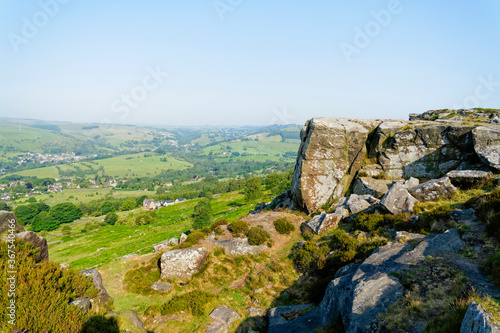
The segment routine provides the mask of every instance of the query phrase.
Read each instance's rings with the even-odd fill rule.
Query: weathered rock
[[[72,266],[68,263],[58,263],[58,265],[59,265],[61,269],[65,270],[66,269],[70,269],[71,267]]]
[[[25,242],[29,242],[33,244],[35,247],[39,249],[39,255],[36,260],[37,262],[42,261],[48,261],[49,259],[49,255],[47,241],[44,237],[40,236],[38,236],[35,232],[31,231],[24,231],[17,234],[16,233],[16,238],[24,240]]]
[[[182,233],[179,239],[178,244],[181,244],[187,240],[187,235],[183,233]]]
[[[323,212],[319,215],[314,216],[311,220],[304,222],[301,226],[302,231],[309,230],[317,234],[320,234],[337,227],[342,218],[342,216],[335,214],[327,214]]]
[[[261,245],[257,246],[255,245],[251,245],[246,238],[242,239],[243,238],[233,238],[228,240],[215,241],[215,245],[224,249],[227,254],[235,256],[249,254],[260,254],[268,248],[267,245]]]
[[[175,246],[179,244],[179,239],[178,239],[174,237],[170,238],[168,241],[168,245],[173,246]]]
[[[241,319],[240,315],[236,311],[225,306],[219,306],[210,313],[209,317],[213,319],[213,322],[207,325],[206,333],[216,333],[229,332],[229,330],[235,321]]]
[[[348,198],[344,197],[343,197],[339,199],[336,205],[335,209],[333,213],[343,218],[344,218],[350,215],[349,207],[347,206],[347,202]]]
[[[469,306],[466,313],[461,326],[460,333],[500,333],[500,328],[493,322],[491,313],[488,312],[482,305],[472,302]]]
[[[143,323],[138,317],[136,313],[132,311],[123,311],[119,312],[109,312],[106,316],[108,317],[113,316],[117,321],[120,332],[139,333],[147,333],[147,331],[144,327]]]
[[[160,259],[161,267],[161,279],[173,279],[177,278],[182,279],[190,279],[193,275],[199,271],[207,259],[209,251],[203,247],[196,248],[190,248],[164,252]]]
[[[91,277],[93,283],[95,287],[99,292],[97,296],[92,299],[92,310],[98,313],[100,313],[106,310],[108,306],[108,304],[112,301],[112,297],[108,294],[102,282],[102,278],[99,272],[95,269],[80,270],[81,274],[86,276]]]
[[[456,229],[452,229],[444,233],[436,236],[427,236],[415,248],[399,243],[392,243],[378,248],[360,265],[351,265],[344,270],[331,281],[319,306],[312,310],[290,321],[278,317],[276,312],[279,308],[270,310],[270,317],[269,332],[313,332],[319,327],[324,327],[332,324],[340,314],[346,333],[365,332],[380,315],[384,315],[390,305],[395,303],[403,294],[403,287],[394,274],[420,262],[428,256],[435,256],[448,251],[458,251],[465,245]],[[417,239],[422,236],[414,235]]]
[[[368,194],[364,195],[360,195],[352,194],[348,199],[346,204],[353,215],[363,211],[367,209],[374,204],[380,203],[379,202],[379,200],[372,196]]]
[[[71,302],[69,305],[71,305],[75,306],[80,309],[86,312],[88,312],[90,309],[92,305],[91,300],[87,298],[81,297],[80,297]]]
[[[411,213],[417,201],[400,183],[395,183],[391,188],[381,200],[379,204],[392,214],[396,215],[400,213],[405,212]]]
[[[153,252],[167,251],[168,250],[173,246],[170,245],[171,243],[169,239],[158,244],[153,245]]]
[[[473,126],[451,125],[442,125],[440,124],[399,131],[395,133],[392,139],[388,142],[387,147],[381,150],[378,155],[378,159],[388,177],[393,178],[425,177],[432,178],[437,178],[442,176],[448,172],[455,169],[464,161],[474,161],[476,155],[473,148],[472,136],[471,131],[474,127]]]
[[[452,184],[449,177],[445,177],[438,179],[434,179],[409,189],[409,193],[419,201],[427,201],[434,200],[442,198],[447,199],[451,198],[457,191],[457,190]]]
[[[260,308],[254,307],[248,307],[246,310],[251,317],[258,317],[263,315],[264,314],[264,310]]]
[[[378,154],[381,150],[387,146],[388,142],[392,136],[406,126],[407,122],[397,120],[393,121],[389,120],[387,121],[383,121],[377,128],[374,136],[372,141],[371,141],[369,153],[369,158],[376,158]],[[373,176],[372,174],[368,176]]]
[[[172,289],[172,285],[170,283],[162,282],[156,282],[151,286],[151,290],[152,289],[156,291],[162,292],[166,292]]]
[[[472,130],[473,141],[474,143],[474,149],[477,154],[482,161],[489,166],[497,170],[500,170],[500,129],[496,127],[477,127]]]
[[[268,333],[277,333],[284,332],[285,328],[289,332],[314,332],[316,327],[318,327],[318,323],[310,321],[302,320],[299,322],[294,323],[294,319],[295,319],[301,316],[305,316],[315,308],[314,304],[304,304],[300,305],[284,306],[269,309],[269,324]]]
[[[492,173],[478,170],[455,170],[447,173],[446,176],[450,178],[451,182],[453,185],[463,189],[469,189],[477,185],[486,183],[492,178]]]
[[[365,142],[370,132],[376,128],[380,122],[367,120],[361,121],[338,118],[314,118],[307,122],[301,133],[301,143],[298,154],[297,162],[292,183],[292,189],[293,197],[298,206],[306,209],[310,212],[317,210],[326,203],[335,201],[346,192],[354,176],[359,169],[366,154]]]
[[[388,192],[394,181],[392,180],[376,179],[369,177],[360,177],[355,179],[353,189],[353,194],[360,195],[370,195],[376,198],[381,198],[384,194]]]
[[[24,228],[18,224],[16,216],[15,216],[14,212],[6,211],[0,211],[0,235],[9,230],[14,230],[15,232],[16,233],[24,231]],[[12,224],[14,227],[14,229],[11,228]]]
[[[381,165],[377,164],[373,164],[369,165],[362,166],[358,173],[359,177],[372,177],[377,178],[375,177],[380,177],[385,174],[385,173]]]
[[[403,184],[406,189],[408,189],[412,187],[418,186],[420,183],[419,179],[411,177],[405,181],[404,184]]]

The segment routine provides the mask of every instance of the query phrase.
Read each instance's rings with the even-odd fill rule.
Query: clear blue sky
[[[407,119],[408,113],[461,106],[500,107],[500,4],[499,0],[415,1],[352,1],[328,0],[306,1],[233,0],[131,1],[60,0],[59,9],[53,6],[54,0],[30,1],[0,0],[0,117],[16,117],[87,122],[102,122],[167,125],[266,125],[270,123],[302,123],[313,116]],[[148,73],[157,69],[170,74],[155,79]],[[390,17],[381,15],[377,22],[374,13],[390,13]],[[53,4],[44,10],[40,3]]]

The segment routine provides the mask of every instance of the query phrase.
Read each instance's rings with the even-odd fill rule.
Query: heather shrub
[[[180,247],[181,248],[188,248],[193,246],[199,243],[200,241],[205,239],[206,238],[206,234],[199,230],[195,230],[188,235],[186,241],[181,244]]]
[[[30,332],[98,332],[86,323],[101,317],[80,310],[68,304],[79,297],[94,298],[98,292],[93,286],[91,281],[73,269],[63,270],[57,264],[45,261],[36,264],[35,260],[39,251],[32,244],[17,240],[15,243],[16,261],[16,323],[14,327],[9,325],[6,306],[10,299],[8,295],[10,283],[1,282],[0,288],[0,331],[4,332],[16,330],[21,331],[26,329]],[[0,242],[0,280],[5,282],[10,275],[6,272],[10,270],[8,259],[8,243]],[[105,326],[101,326],[100,332],[116,332]]]
[[[264,230],[262,226],[257,226],[259,227],[251,227],[247,233],[248,240],[251,245],[261,245],[267,242],[271,237],[270,233],[268,231]]]
[[[295,226],[285,218],[279,218],[274,222],[274,226],[277,232],[281,234],[289,234],[295,231]]]
[[[247,222],[246,221],[238,220],[229,224],[228,228],[237,238],[240,234],[244,234],[248,232],[249,228],[249,226]]]
[[[500,284],[500,252],[497,252],[488,257],[488,258],[485,263],[484,262],[483,268],[491,277],[497,284]]]
[[[127,291],[143,295],[148,295],[153,293],[155,291],[150,287],[160,279],[160,270],[158,266],[158,262],[161,256],[154,256],[151,260],[139,263],[132,269],[127,272],[123,280]]]
[[[199,290],[195,290],[181,295],[175,296],[169,301],[160,306],[153,306],[149,308],[146,312],[146,314],[153,314],[158,312],[164,315],[178,313],[182,311],[190,313],[196,317],[207,315],[208,309],[206,305],[216,297],[211,294],[204,291]]]
[[[227,225],[228,223],[228,221],[226,219],[216,220],[211,226],[211,229],[214,230],[218,227],[223,225]]]
[[[147,225],[151,223],[153,219],[150,214],[144,213],[139,215],[135,218],[135,225],[139,226],[140,225]]]
[[[112,212],[110,213],[108,213],[105,217],[105,223],[110,224],[108,225],[113,225],[117,222],[118,218],[118,215],[116,213]]]

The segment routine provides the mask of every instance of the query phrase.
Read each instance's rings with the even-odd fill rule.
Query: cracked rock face
[[[500,129],[491,127],[477,127],[472,130],[474,146],[474,150],[482,161],[489,166],[497,170],[500,170]]]
[[[347,190],[354,176],[359,169],[367,153],[365,144],[369,134],[379,125],[381,121],[369,120],[352,120],[340,118],[312,118],[301,131],[301,141],[292,184],[292,192],[294,200],[299,206],[306,209],[310,212],[317,210],[326,203],[339,199]]]
[[[160,260],[161,264],[161,279],[173,279],[177,278],[182,279],[189,279],[201,269],[207,258],[209,253],[208,249],[201,247],[196,248],[190,248],[171,251],[166,252],[162,255]]]

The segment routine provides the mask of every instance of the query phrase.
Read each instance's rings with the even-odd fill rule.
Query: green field
[[[140,177],[158,174],[163,170],[183,170],[192,167],[192,164],[175,158],[170,156],[156,156],[152,153],[147,153],[154,155],[149,157],[144,157],[144,153],[137,153],[113,157],[105,159],[97,160],[90,162],[77,163],[59,166],[62,170],[73,169],[73,165],[78,167],[84,170],[89,168],[85,165],[91,165],[95,170],[100,167],[104,167],[105,174],[113,177],[120,178],[134,176]],[[40,178],[56,178],[60,177],[59,173],[55,166],[34,169],[17,172],[14,173],[21,176],[32,176]],[[160,161],[166,157],[168,162]],[[93,178],[95,175],[88,175],[88,178]]]

